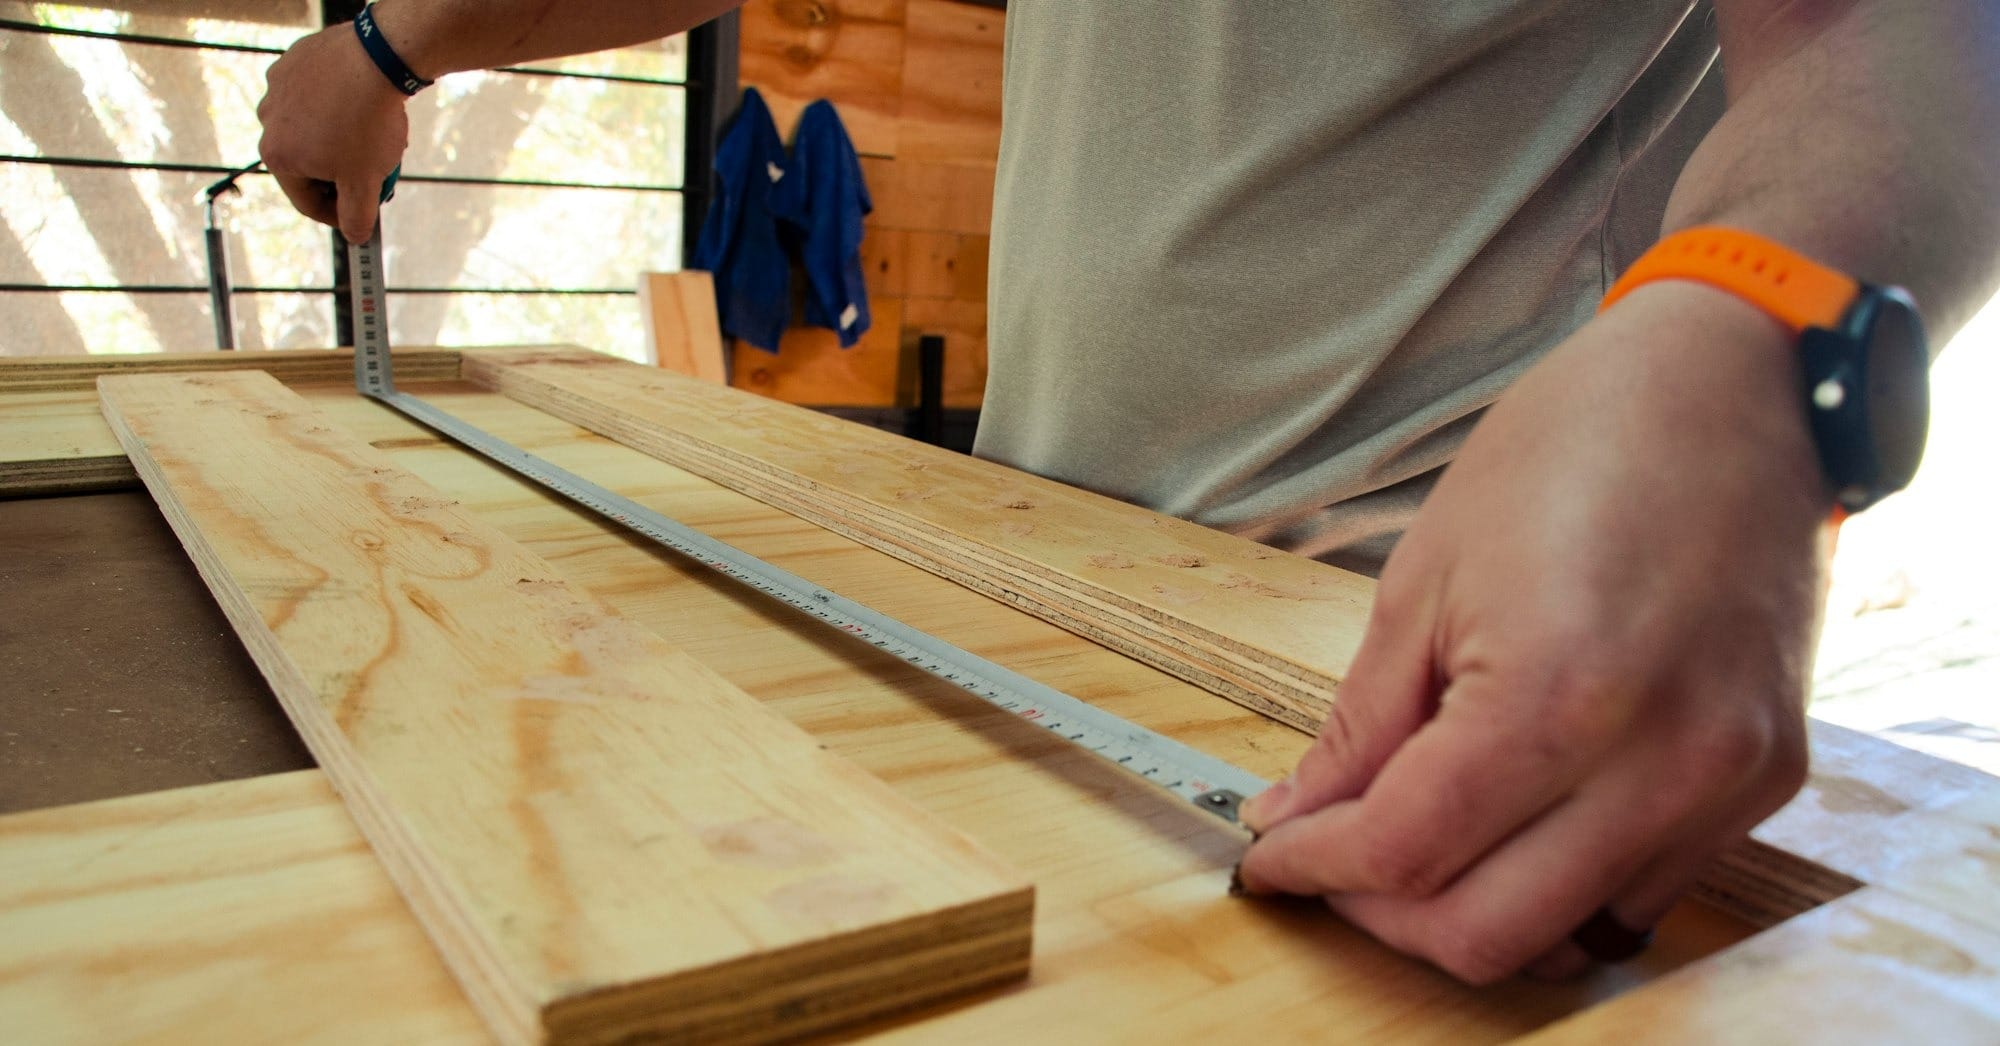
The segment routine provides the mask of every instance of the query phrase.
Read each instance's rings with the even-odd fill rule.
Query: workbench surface
[[[1046,734],[888,656],[552,498],[341,386],[300,386],[316,407],[642,625],[654,630],[1025,874],[1037,887],[1034,968],[1027,982],[870,1029],[922,1041],[1014,1041],[1055,1031],[1074,1039],[1495,1041],[1526,1033],[1743,940],[1751,928],[1696,904],[1683,905],[1642,959],[1563,986],[1516,981],[1476,990],[1374,944],[1312,902],[1236,900],[1224,888],[1245,836]],[[318,771],[308,771],[0,818],[0,1021],[38,1041],[104,1041],[138,1037],[416,1041],[483,1037],[480,1026]],[[491,392],[443,381],[408,388],[459,417],[760,557],[984,656],[1269,778],[1287,772],[1311,740],[1304,734],[967,589]],[[66,578],[53,562],[90,570],[87,545],[159,550],[161,539],[123,493],[112,512],[75,504],[0,503],[0,523],[38,521],[0,547],[7,602],[0,668],[45,688],[7,688],[8,753],[50,752],[102,727],[111,706],[169,732],[181,702],[206,700],[226,733],[179,747],[228,753],[174,783],[266,773],[300,762],[222,634],[206,645],[181,637],[194,668],[147,696],[94,689],[60,698],[78,719],[46,712],[64,657],[104,658],[117,647],[71,640],[79,626],[144,639],[134,615],[168,614],[202,634],[219,623],[192,573],[155,572],[144,607],[91,622],[35,608],[60,601]],[[151,779],[10,757],[0,800],[19,808],[44,797],[92,797],[174,779],[173,763]],[[1992,985],[1999,947],[1969,955],[1968,984]],[[146,686],[147,673],[97,673],[91,687]],[[17,766],[32,766],[46,791],[28,791]],[[205,671],[218,680],[214,695],[191,697]]]

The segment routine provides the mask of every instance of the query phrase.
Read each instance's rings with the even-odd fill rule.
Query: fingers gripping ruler
[[[1243,770],[1019,674],[769,564],[546,461],[395,388],[389,341],[379,223],[368,242],[349,246],[355,340],[355,381],[359,392],[573,502],[864,641],[1058,735],[1147,780],[1203,810],[1235,823],[1240,801],[1266,788],[1267,782]]]

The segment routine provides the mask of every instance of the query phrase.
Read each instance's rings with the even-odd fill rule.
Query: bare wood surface
[[[286,709],[489,1026],[505,1041],[614,1042],[637,1036],[770,1037],[803,1034],[1002,982],[1025,973],[1033,892],[965,838],[938,824],[680,651],[576,590],[552,568],[335,425],[265,374],[107,376],[99,382],[107,419]]]
[[[1537,1046],[1607,1043],[1710,1043],[1749,1046],[1797,1042],[1867,1046],[1886,1043],[1989,1044],[2000,1038],[2000,931],[1883,887],[1871,887],[1790,921],[1705,962],[1688,967],[1647,988],[1572,1017],[1529,1039]]]
[[[902,105],[897,154],[898,158],[991,166],[998,162],[1004,27],[1004,12],[951,0],[908,0],[905,20]]]
[[[696,656],[915,803],[973,837],[1037,881],[1036,973],[1022,986],[869,1030],[926,1040],[1023,1041],[1060,1029],[1080,1042],[1114,1039],[1135,1029],[1175,1037],[1176,1025],[1280,1037],[1318,1034],[1332,1016],[1390,1040],[1492,1042],[1521,1033],[1720,948],[1747,932],[1739,924],[1694,906],[1679,912],[1645,960],[1573,986],[1513,985],[1477,992],[1370,942],[1312,904],[1256,903],[1226,898],[1222,886],[1245,841],[1241,833],[918,671],[558,503],[345,389],[303,390],[328,417],[533,550],[623,613]],[[1289,768],[1308,741],[1301,734],[930,574],[501,397],[464,387],[416,386],[418,394],[498,435],[763,557],[1118,713],[1269,776]],[[161,945],[174,931],[154,924],[123,953],[140,964],[188,962],[226,979],[243,950],[187,953]],[[455,989],[434,1005],[465,1008]],[[386,950],[370,958],[380,965],[399,961]]]
[[[485,1043],[491,1040],[319,770],[307,770],[0,817],[0,1036],[15,1044],[200,1043]]]
[[[734,352],[732,386],[790,403],[818,406],[881,407],[897,405],[902,365],[900,299],[885,298],[872,301],[872,326],[853,346],[842,348],[834,331],[816,327],[794,327],[784,332],[777,354],[740,344]]]
[[[108,490],[137,485],[138,479],[125,455],[104,424],[88,382],[82,388],[34,392],[8,392],[0,402],[0,494],[9,497]]]
[[[584,354],[494,353],[467,357],[463,372],[472,380],[924,567],[1309,731],[1325,717],[1339,674],[1358,645],[1374,583],[1366,578],[1091,493],[793,407]]]
[[[1242,842],[1202,821],[1182,822],[1178,809],[1059,745],[866,648],[811,636],[810,625],[560,506],[438,442],[407,422],[338,390],[308,392],[335,418],[545,556],[624,612],[687,648],[830,745],[1028,870],[1040,884],[1038,972],[1032,986],[908,1026],[911,1035],[979,1032],[990,1008],[996,1037],[1047,1033],[1045,1019],[1072,1018],[1078,1038],[1104,1038],[1130,1027],[1280,1037],[1323,1034],[1331,1014],[1390,1037],[1489,1041],[1532,1028],[1688,958],[1732,935],[1701,917],[1691,933],[1684,913],[1662,930],[1662,947],[1641,970],[1608,971],[1581,987],[1508,985],[1489,993],[1468,992],[1334,928],[1310,905],[1215,906],[1213,892]],[[474,422],[772,560],[1134,719],[1267,775],[1293,764],[1306,739],[1043,624],[676,470],[493,396],[441,389],[418,390]],[[1806,830],[1825,846],[1853,822],[1869,829],[1875,850],[1896,851],[1911,828],[1931,823],[1930,837],[1959,837],[1964,806],[1987,792],[1937,761],[1883,744],[1884,752],[1839,756],[1794,808],[1839,815]],[[1832,1034],[1812,996],[1774,991],[1760,997],[1796,1031]],[[1276,967],[1259,964],[1258,928],[1307,942]],[[1720,1001],[1697,997],[1693,1009],[1676,1008],[1652,1030],[1697,1029]],[[1931,890],[1963,889],[1967,852],[1947,852],[1931,863],[1962,874]]]
[[[728,383],[728,374],[715,303],[713,279],[710,273],[695,270],[641,273],[637,292],[646,335],[656,366],[718,384]]]
[[[813,100],[825,98],[835,102],[846,130],[859,153],[890,157],[897,153],[903,82],[904,0],[751,0],[739,10],[739,80],[746,86],[756,86],[766,99],[781,137],[789,141],[800,113]]]
[[[136,373],[191,373],[254,369],[287,383],[352,382],[352,348],[316,350],[229,351],[111,355],[0,357],[0,393],[91,389],[100,375]],[[438,380],[458,377],[460,352],[456,349],[409,347],[394,350],[398,376],[410,380]]]

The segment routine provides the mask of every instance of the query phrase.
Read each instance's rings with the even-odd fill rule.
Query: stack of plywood
[[[293,393],[262,374],[158,373],[103,379],[104,436],[72,440],[92,454],[115,435],[325,770],[0,818],[0,1025],[23,1042],[233,1036],[538,1041],[777,1038],[825,1031],[899,1012],[918,1039],[1318,1037],[1487,1041],[1538,1027],[1571,1042],[1638,1033],[1681,1040],[1992,1041],[2000,1026],[2000,782],[1860,736],[1816,727],[1814,778],[1803,795],[1704,878],[1705,896],[1733,917],[1772,930],[1710,954],[1682,915],[1644,962],[1585,984],[1472,991],[1385,951],[1309,905],[1258,904],[1223,895],[1243,836],[1021,722],[609,532],[339,387]],[[766,400],[629,364],[539,352],[466,356],[462,371],[508,396],[448,383],[421,392],[451,412],[928,629],[1264,774],[1290,766],[1307,737],[525,405],[523,399],[1073,628],[1096,628],[1189,679],[1210,665],[1296,723],[1311,709],[1272,684],[1315,674],[1333,688],[1365,614],[1367,583],[1320,565]],[[980,992],[1025,971],[1031,876],[1039,890],[1038,974],[1024,989]],[[15,433],[43,428],[0,395],[0,481]]]

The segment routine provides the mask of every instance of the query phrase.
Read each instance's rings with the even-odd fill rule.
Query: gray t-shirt
[[[1014,0],[1008,11],[1004,122],[995,211],[989,303],[990,370],[977,452],[985,457],[1372,574],[1480,413],[1536,359],[1587,319],[1610,279],[1654,240],[1672,180],[1722,107],[1711,8],[1684,0]]]

